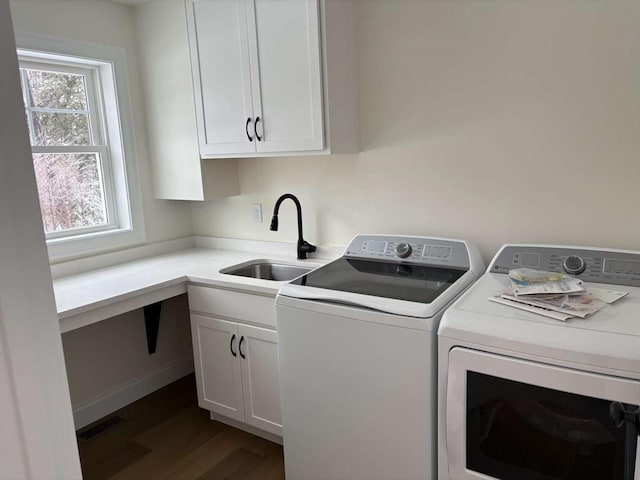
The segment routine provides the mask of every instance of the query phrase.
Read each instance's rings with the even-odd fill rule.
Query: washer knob
[[[395,249],[396,255],[401,258],[405,258],[410,256],[412,252],[412,248],[408,243],[404,242],[402,242],[397,245]]]
[[[563,263],[563,267],[566,273],[574,275],[580,274],[585,271],[586,266],[585,262],[580,256],[573,255],[566,257]]]

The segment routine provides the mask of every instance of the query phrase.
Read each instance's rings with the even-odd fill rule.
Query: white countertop
[[[54,279],[53,284],[61,332],[67,332],[161,300],[185,293],[187,283],[195,283],[271,296],[275,296],[282,282],[257,279],[218,273],[220,269],[255,259],[275,260],[292,264],[316,266],[326,263],[326,259],[297,260],[294,256],[273,255],[261,253],[196,247],[78,274]]]

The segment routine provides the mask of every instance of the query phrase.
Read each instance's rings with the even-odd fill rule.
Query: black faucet
[[[302,211],[300,202],[294,194],[287,193],[279,197],[276,202],[270,227],[271,231],[278,231],[278,214],[281,203],[286,199],[290,199],[295,203],[297,210],[298,237],[297,244],[297,259],[307,259],[307,253],[316,252],[316,247],[310,244],[303,239],[302,216]]]

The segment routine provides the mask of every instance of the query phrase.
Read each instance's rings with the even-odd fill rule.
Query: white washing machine
[[[540,245],[504,245],[494,258],[484,275],[444,313],[438,332],[439,364],[439,389],[438,480],[557,480],[562,479],[591,480],[640,480],[639,440],[640,420],[640,252]],[[586,286],[628,292],[627,296],[585,319],[572,319],[562,322],[492,302],[486,299],[500,293],[507,284],[509,270],[520,267],[569,273],[585,281]]]
[[[476,247],[466,241],[422,237],[357,235],[340,258],[283,286],[276,299],[285,471],[287,479],[365,479],[369,480],[434,479],[436,474],[436,330],[443,310],[477,279],[485,267]]]

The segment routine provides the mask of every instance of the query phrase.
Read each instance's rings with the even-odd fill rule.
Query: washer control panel
[[[494,273],[507,273],[513,269],[524,267],[545,271],[562,272],[575,276],[585,281],[617,285],[640,286],[640,252],[592,249],[576,247],[560,247],[537,245],[504,245],[487,270]]]
[[[470,268],[469,254],[465,243],[461,241],[423,237],[403,237],[380,235],[357,235],[345,251],[345,256],[352,257],[396,261],[400,263],[408,263],[430,265],[466,269]]]

